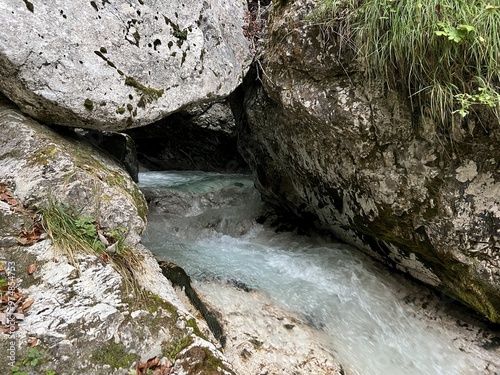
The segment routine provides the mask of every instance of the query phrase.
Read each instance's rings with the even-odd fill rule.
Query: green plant
[[[74,210],[53,202],[50,202],[48,207],[40,211],[41,216],[44,229],[52,240],[55,246],[66,254],[73,265],[77,265],[75,254],[81,252],[91,254],[104,251],[105,247],[103,243],[98,238],[95,220],[88,216],[82,216]]]
[[[498,116],[500,112],[498,97],[500,86],[500,6],[489,5],[479,0],[434,0],[428,1],[402,0],[322,0],[308,18],[312,22],[320,22],[336,31],[342,43],[355,51],[359,62],[364,66],[372,78],[383,77],[389,87],[406,92],[414,107],[420,108],[423,113],[430,113],[435,120],[447,126],[457,120],[453,116],[456,112],[464,118],[476,104],[488,108]]]
[[[175,361],[175,359],[179,353],[190,345],[192,344],[193,340],[190,336],[183,336],[183,337],[174,341],[168,345],[167,346],[164,342],[163,349],[163,355],[170,359],[171,361]]]
[[[47,206],[39,212],[43,227],[53,242],[56,248],[66,254],[70,263],[78,269],[77,254],[81,253],[94,255],[100,257],[111,264],[116,271],[121,275],[127,291],[133,291],[142,294],[133,273],[145,273],[138,253],[124,245],[124,241],[127,230],[120,226],[102,235],[109,245],[113,245],[113,251],[108,251],[103,241],[99,238],[98,231],[99,225],[95,219],[89,216],[85,216],[71,208],[50,200]]]
[[[120,343],[116,343],[111,340],[103,345],[102,347],[92,353],[92,358],[97,362],[104,365],[108,365],[115,369],[120,368],[128,368],[135,361],[137,361],[141,358],[136,354],[131,354],[126,352],[124,345]]]
[[[11,367],[11,375],[28,375],[27,368],[37,368],[41,364],[45,357],[45,356],[37,347],[33,347],[29,349],[27,356],[21,360],[17,362],[15,366]],[[52,370],[46,370],[44,375],[55,375],[56,373]]]

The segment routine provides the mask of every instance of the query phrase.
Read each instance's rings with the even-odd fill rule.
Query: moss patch
[[[170,343],[163,342],[162,354],[173,362],[181,351],[188,347],[193,343],[193,339],[189,336],[185,336]]]
[[[99,348],[95,350],[92,354],[92,358],[98,363],[104,365],[108,365],[115,369],[120,368],[129,368],[133,362],[137,361],[141,358],[137,354],[133,354],[127,353],[123,344],[119,343],[119,344],[109,341]]]
[[[31,167],[36,166],[44,166],[50,163],[54,159],[57,154],[57,149],[55,144],[49,144],[31,155],[28,159],[27,165]]]
[[[133,87],[138,90],[141,94],[140,98],[137,105],[143,108],[154,100],[156,100],[161,97],[164,93],[164,89],[157,89],[144,85],[139,82],[133,77],[127,76],[125,80],[125,85]]]
[[[30,12],[34,13],[34,6],[32,2],[31,4],[31,2],[27,0],[23,0],[27,8]]]
[[[92,100],[87,98],[88,99],[85,99],[84,103],[84,107],[89,110],[93,110],[94,106],[94,104]]]

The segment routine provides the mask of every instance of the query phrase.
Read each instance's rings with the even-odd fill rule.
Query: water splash
[[[140,176],[141,183],[156,188],[171,188],[201,195],[214,192],[222,196],[228,193],[227,189],[246,198],[226,204],[218,204],[216,208],[207,208],[191,216],[152,212],[143,242],[160,258],[170,260],[180,265],[195,279],[231,281],[265,292],[280,306],[300,315],[305,321],[318,329],[318,339],[337,357],[349,374],[420,375],[474,375],[484,373],[485,364],[474,356],[461,351],[454,343],[457,334],[436,322],[429,321],[414,305],[405,303],[403,296],[407,293],[395,278],[388,276],[386,270],[347,245],[328,241],[322,238],[300,236],[290,233],[276,233],[271,229],[255,223],[253,219],[262,208],[249,177],[194,173],[170,174],[163,172],[149,172]],[[186,199],[193,199],[187,194]]]

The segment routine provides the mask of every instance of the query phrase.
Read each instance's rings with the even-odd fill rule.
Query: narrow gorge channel
[[[193,285],[204,298],[215,305],[239,298],[242,307],[250,293],[258,293],[311,328],[317,344],[323,346],[343,367],[345,373],[351,375],[380,374],[451,375],[496,374],[499,368],[498,349],[494,333],[459,308],[449,299],[436,297],[431,291],[399,275],[390,274],[387,270],[349,246],[318,235],[299,235],[293,232],[278,232],[267,222],[259,225],[255,219],[266,212],[250,176],[194,172],[145,172],[140,174],[140,185],[150,202],[149,224],[143,241],[159,259],[172,261],[185,269],[193,281]]]

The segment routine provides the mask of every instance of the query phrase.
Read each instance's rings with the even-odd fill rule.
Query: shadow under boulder
[[[133,138],[136,143],[139,162],[149,170],[193,170],[217,172],[248,172],[249,168],[244,160],[238,152],[234,118],[226,102],[216,102],[190,108],[172,115],[162,120],[148,126],[128,130],[127,133]]]

